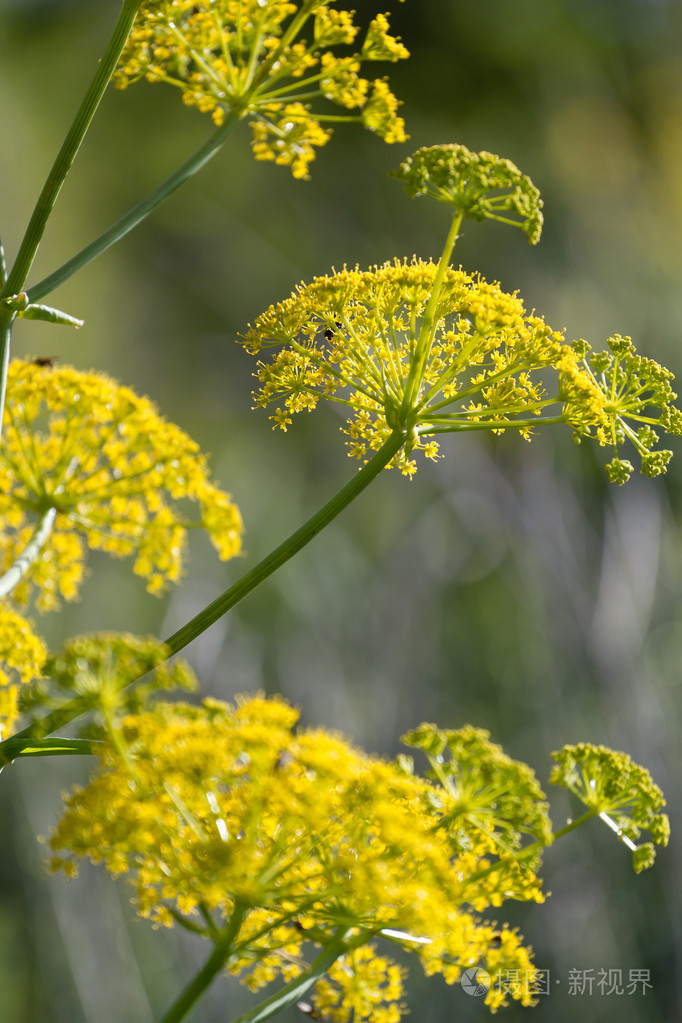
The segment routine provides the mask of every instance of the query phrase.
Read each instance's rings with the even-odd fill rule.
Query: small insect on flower
[[[33,365],[44,368],[53,368],[56,360],[58,356],[45,356],[41,357],[36,357],[31,360]]]
[[[322,1020],[323,1018],[319,1011],[309,1002],[305,1001],[301,1001],[296,1004],[296,1008],[311,1019],[316,1020]]]

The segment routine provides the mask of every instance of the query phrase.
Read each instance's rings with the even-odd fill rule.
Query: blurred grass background
[[[168,635],[290,532],[354,473],[332,410],[301,418],[284,434],[271,431],[265,414],[250,409],[252,363],[233,338],[269,304],[287,296],[294,285],[345,263],[366,265],[399,256],[438,257],[448,218],[438,204],[409,199],[385,174],[417,146],[456,141],[511,157],[541,187],[547,223],[540,246],[529,248],[523,235],[495,224],[467,225],[456,251],[464,266],[521,293],[553,326],[600,346],[614,331],[632,335],[640,351],[682,374],[682,63],[682,4],[669,0],[410,0],[393,6],[392,25],[414,53],[410,61],[385,68],[403,105],[411,142],[391,148],[356,127],[341,127],[313,165],[311,182],[294,182],[285,169],[252,161],[246,125],[206,169],[114,249],[58,290],[49,300],[87,321],[81,332],[22,321],[15,334],[15,354],[51,355],[85,369],[103,369],[150,397],[212,454],[215,476],[239,503],[247,526],[245,560],[221,565],[198,537],[185,585],[162,601],[151,598],[126,566],[96,557],[82,602],[40,623],[53,644],[79,631],[114,628]],[[515,436],[453,438],[437,465],[422,465],[413,482],[388,472],[312,545],[187,651],[207,692],[221,698],[263,687],[301,705],[304,721],[339,729],[370,750],[394,755],[400,734],[423,719],[448,727],[476,723],[547,780],[551,750],[582,739],[621,748],[648,767],[669,798],[672,842],[649,873],[635,878],[626,849],[594,824],[546,853],[547,904],[501,910],[533,942],[538,966],[550,970],[552,992],[534,1010],[506,1009],[504,1019],[666,1022],[681,1018],[680,838],[682,598],[682,450],[663,481],[636,477],[623,489],[607,486],[602,451],[548,430],[528,445]],[[6,769],[0,787],[0,1021],[13,1023],[152,1023],[201,964],[209,950],[177,933],[154,933],[130,911],[126,888],[88,870],[73,884],[46,878],[35,835],[48,833],[64,789],[85,769],[54,760]],[[0,7],[0,229],[10,261],[42,183],[118,14],[117,0],[2,0]],[[142,85],[107,95],[57,206],[29,284],[50,273],[165,177],[212,129],[203,116],[182,107],[174,90]],[[483,1019],[487,1013],[478,1000],[423,977],[415,967],[409,1003],[418,1023]],[[568,995],[570,969],[651,970],[647,995]],[[198,1021],[228,1020],[251,1005],[250,994],[221,979],[189,1018]],[[559,827],[573,808],[552,792],[553,819]],[[387,5],[357,0],[360,22]]]

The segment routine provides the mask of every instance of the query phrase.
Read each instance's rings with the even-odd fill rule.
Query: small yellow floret
[[[321,398],[342,403],[351,412],[345,428],[351,456],[366,459],[384,443],[396,425],[404,424],[406,443],[392,463],[410,477],[418,468],[410,453],[419,449],[432,460],[440,454],[436,434],[478,428],[499,432],[513,426],[528,437],[535,418],[541,424],[540,412],[553,402],[566,408],[566,420],[575,426],[581,420],[599,421],[599,392],[573,350],[537,316],[527,314],[518,296],[504,293],[499,286],[452,268],[446,272],[436,306],[432,341],[415,382],[415,356],[422,320],[431,296],[437,269],[433,263],[415,260],[389,263],[364,271],[347,269],[299,286],[294,294],[259,317],[244,338],[245,347],[253,353],[272,347],[272,360],[260,362],[256,373],[261,386],[255,400],[262,406],[278,401],[274,424],[287,427],[294,413],[313,408]],[[538,374],[550,367],[559,372],[558,391],[554,399],[545,392],[546,380]]]
[[[76,600],[84,574],[87,549],[100,549],[116,557],[136,555],[134,571],[146,578],[149,591],[159,593],[181,576],[186,545],[187,517],[175,503],[183,499],[201,504],[201,521],[223,560],[240,552],[242,524],[239,512],[228,496],[209,480],[209,470],[197,444],[177,427],[163,419],[150,401],[102,374],[83,372],[70,367],[44,367],[18,360],[10,364],[0,467],[0,568],[6,570],[30,542],[36,520],[51,508],[57,511],[54,528],[25,580],[12,593],[14,601],[26,603],[33,587],[38,590],[37,605],[40,610],[58,609],[61,600]]]
[[[394,62],[410,55],[400,41],[389,34],[387,16],[380,14],[372,21],[360,53],[339,56],[328,48],[352,45],[358,32],[351,11],[337,11],[320,2],[301,4],[275,0],[202,0],[144,0],[113,79],[116,87],[123,88],[138,80],[169,83],[180,90],[183,102],[209,115],[217,126],[222,125],[226,117],[249,117],[253,131],[253,151],[256,158],[290,167],[295,178],[306,178],[317,148],[328,141],[332,130],[320,126],[326,116],[331,121],[363,121],[389,143],[405,139],[403,121],[396,116],[397,102],[383,82],[375,83],[374,93],[361,116],[325,112],[325,100],[349,110],[365,105],[370,82],[357,76],[362,62],[384,60]],[[312,28],[312,43],[300,35]]]
[[[139,913],[159,927],[181,918],[210,939],[217,932],[203,926],[208,912],[220,929],[232,921],[235,931],[228,969],[254,992],[277,979],[285,983],[305,971],[310,943],[325,948],[346,935],[327,977],[321,980],[312,999],[321,1016],[339,1023],[397,1023],[401,1015],[404,969],[379,952],[374,943],[385,928],[405,950],[419,956],[427,973],[455,980],[461,963],[532,971],[529,952],[515,933],[480,919],[471,904],[498,905],[507,898],[532,899],[539,884],[527,862],[519,870],[527,884],[516,883],[511,867],[468,882],[501,855],[494,835],[466,816],[455,826],[452,793],[441,785],[415,776],[400,763],[382,761],[357,750],[339,735],[320,729],[296,729],[298,713],[284,701],[257,696],[239,698],[234,707],[209,699],[200,708],[179,703],[158,705],[155,710],[124,719],[118,744],[106,746],[98,771],[87,786],[69,797],[64,815],[52,837],[53,869],[73,874],[80,858],[103,864],[111,874],[129,873]],[[457,735],[460,749],[473,741],[488,763],[462,765],[483,778],[477,804],[483,820],[486,785],[488,817],[507,841],[525,810],[533,835],[539,810],[529,802],[528,779],[475,730]],[[529,1003],[527,991],[489,992],[491,1009],[510,997]],[[505,832],[501,816],[514,818]]]
[[[9,608],[0,604],[0,739],[5,739],[11,731],[18,716],[18,702],[20,687],[26,686],[35,678],[40,677],[47,655],[47,651],[41,638],[34,633],[31,623]]]

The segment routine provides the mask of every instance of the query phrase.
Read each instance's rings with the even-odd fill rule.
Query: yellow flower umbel
[[[113,80],[120,89],[141,78],[178,87],[185,103],[211,115],[217,126],[228,116],[249,117],[253,132],[253,150],[256,158],[290,166],[294,177],[305,179],[316,148],[327,143],[332,130],[322,125],[345,121],[360,121],[388,142],[405,141],[404,122],[396,114],[398,103],[382,78],[372,82],[358,75],[364,61],[397,61],[410,55],[400,41],[389,34],[387,16],[380,14],[371,23],[361,47],[349,55],[336,55],[335,48],[352,46],[360,29],[353,24],[353,12],[333,9],[334,0],[300,0],[293,3],[280,0],[152,0],[143,3]],[[326,100],[352,113],[319,113],[318,100]]]
[[[321,397],[342,404],[350,414],[344,432],[349,436],[349,454],[366,460],[397,427],[405,432],[405,445],[393,462],[410,476],[417,468],[409,453],[416,449],[435,460],[440,449],[434,435],[469,430],[502,430],[511,425],[527,438],[536,423],[566,421],[587,426],[604,423],[602,394],[561,334],[552,330],[540,317],[527,313],[520,299],[478,277],[448,267],[438,284],[436,264],[415,259],[410,262],[387,263],[364,271],[345,269],[328,277],[317,278],[259,317],[244,338],[245,347],[254,354],[264,348],[277,348],[272,361],[259,363],[257,375],[261,384],[257,404],[281,403],[272,419],[285,430],[293,413],[314,409]],[[538,418],[551,405],[563,407],[551,420]],[[548,388],[546,369],[556,370],[553,394]],[[427,319],[428,345],[420,342]]]
[[[539,241],[543,223],[542,202],[539,191],[527,175],[523,174],[513,162],[486,151],[476,153],[459,144],[449,144],[421,148],[401,164],[400,168],[391,175],[404,183],[408,196],[428,195],[462,213],[465,217],[477,221],[490,219],[522,228],[532,245]]]
[[[47,655],[47,651],[41,639],[34,633],[31,623],[6,606],[0,604],[0,740],[5,739],[12,730],[18,715],[18,702],[21,689],[41,674]]]
[[[49,656],[44,665],[44,677],[22,691],[20,705],[23,713],[44,707],[52,711],[78,698],[80,714],[89,713],[92,718],[77,731],[80,737],[99,738],[115,729],[116,722],[125,715],[139,712],[146,707],[152,695],[161,690],[182,689],[189,692],[197,689],[197,680],[188,665],[182,659],[171,659],[171,649],[154,637],[138,636],[126,633],[100,632],[73,637],[67,641],[60,652]]]
[[[569,345],[536,314],[528,314],[516,293],[508,294],[479,276],[452,269],[449,263],[463,218],[490,219],[521,228],[533,245],[540,239],[543,206],[537,188],[512,162],[486,152],[474,153],[460,145],[424,147],[407,159],[396,173],[411,196],[428,195],[453,209],[452,221],[439,263],[399,260],[362,271],[345,269],[300,285],[290,298],[268,309],[247,332],[243,343],[252,354],[267,348],[278,349],[270,362],[259,362],[257,404],[282,403],[271,418],[285,431],[293,413],[312,410],[323,397],[346,407],[349,454],[365,460],[386,443],[393,451],[400,436],[404,443],[390,461],[410,477],[417,469],[410,452],[421,449],[427,458],[438,458],[438,434],[484,429],[498,433],[512,426],[528,439],[535,426],[562,422],[571,425],[578,439],[595,434],[600,444],[616,446],[628,436],[642,456],[642,471],[651,476],[663,471],[671,452],[650,450],[658,438],[652,426],[659,425],[671,433],[682,433],[682,413],[670,405],[672,373],[635,354],[629,339],[610,338],[611,354],[593,353],[586,341]],[[623,483],[633,466],[616,458],[608,466],[609,477]],[[627,420],[643,424],[636,433]]]
[[[628,440],[640,456],[642,474],[652,478],[665,472],[673,451],[653,448],[660,438],[653,427],[657,427],[672,435],[682,435],[682,412],[671,403],[677,396],[672,389],[673,373],[653,360],[638,355],[630,338],[616,335],[608,340],[608,351],[593,353],[586,341],[575,342],[573,347],[592,379],[603,395],[603,420],[596,430],[596,436],[600,445],[613,447],[617,454],[606,467],[610,480],[621,485],[629,479],[633,469],[632,463],[618,456],[618,446]],[[575,423],[578,440],[582,434],[590,435],[595,432],[588,424]]]
[[[80,856],[104,865],[113,875],[130,873],[140,914],[163,926],[178,922],[206,936],[225,952],[222,964],[255,991],[278,977],[285,982],[307,975],[310,947],[335,951],[327,966],[338,960],[314,998],[323,1018],[392,1023],[400,1016],[403,972],[372,943],[382,938],[418,955],[428,973],[440,973],[452,984],[467,966],[483,965],[491,974],[513,969],[532,980],[530,953],[514,930],[479,919],[478,913],[507,899],[543,899],[531,864],[489,872],[490,864],[519,850],[521,830],[543,843],[548,833],[544,796],[527,769],[525,775],[495,748],[478,740],[468,753],[468,732],[458,748],[460,770],[486,777],[490,826],[484,827],[486,790],[477,791],[477,813],[457,818],[457,797],[450,787],[414,776],[404,763],[385,762],[360,752],[336,734],[317,729],[295,730],[297,712],[280,700],[257,697],[239,699],[235,708],[209,699],[201,708],[172,703],[124,720],[117,742],[106,747],[99,770],[86,788],[72,795],[51,841],[55,868],[74,875]],[[491,987],[486,1000],[492,1008],[505,1002],[505,990]],[[511,992],[526,1005],[533,1001],[529,984]],[[488,759],[483,766],[471,759],[480,754]]]
[[[582,743],[567,746],[552,755],[557,764],[550,778],[550,783],[566,787],[587,806],[590,813],[600,817],[632,852],[634,870],[639,873],[653,864],[656,852],[655,845],[666,846],[670,835],[670,824],[667,814],[660,812],[666,803],[663,793],[646,769],[632,761],[628,755],[603,746]],[[652,841],[636,844],[643,830],[648,831]]]
[[[134,571],[146,579],[149,592],[158,593],[181,575],[188,528],[204,525],[223,560],[239,554],[242,526],[239,512],[228,496],[210,481],[206,462],[194,440],[160,416],[151,402],[102,374],[81,372],[70,367],[52,368],[18,360],[10,364],[2,446],[0,450],[0,547],[3,569],[9,568],[29,545],[38,521],[55,514],[54,524],[28,571],[11,593],[14,600],[25,604],[34,585],[39,590],[36,602],[40,611],[58,608],[61,599],[75,600],[84,574],[87,548],[103,550],[116,557],[135,555]],[[175,503],[184,498],[200,505],[200,520],[192,522]]]

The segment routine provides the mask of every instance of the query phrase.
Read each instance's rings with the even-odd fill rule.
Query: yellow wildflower
[[[410,55],[399,39],[390,35],[387,15],[380,14],[371,22],[359,53],[339,57],[328,48],[353,45],[359,30],[353,23],[353,11],[337,11],[321,0],[292,3],[280,0],[145,0],[121,57],[114,81],[120,89],[140,79],[171,84],[180,89],[184,103],[209,114],[218,126],[228,116],[249,117],[253,132],[253,149],[255,157],[291,167],[294,177],[306,178],[317,147],[324,145],[332,133],[323,122],[362,121],[388,142],[405,140],[404,123],[396,114],[398,103],[383,80],[376,80],[371,98],[366,100],[372,82],[358,76],[363,61],[396,61]],[[331,113],[316,109],[319,98],[348,109],[362,110],[358,115]],[[306,25],[313,30],[311,42],[301,36]]]
[[[565,405],[564,420],[602,422],[590,376],[578,367],[578,355],[537,316],[527,314],[520,298],[461,270],[447,269],[438,295],[427,360],[417,368],[417,341],[437,273],[435,264],[415,259],[385,264],[363,271],[346,269],[299,286],[293,295],[259,317],[243,339],[250,353],[276,347],[272,361],[259,363],[257,374],[261,387],[256,399],[261,406],[282,402],[272,419],[285,430],[293,413],[313,409],[321,398],[341,403],[351,412],[345,430],[351,455],[362,459],[378,449],[396,427],[403,427],[407,442],[393,462],[406,474],[413,474],[417,465],[408,455],[418,449],[431,459],[438,456],[435,434],[472,429],[500,430],[514,425],[527,437],[539,413],[554,402]],[[550,367],[558,368],[557,390],[564,376],[583,378],[591,402],[588,410],[583,394],[550,395],[546,390],[546,377],[538,373]],[[414,370],[419,369],[419,387],[414,387]]]
[[[317,1018],[343,1023],[356,1019],[372,1023],[398,1023],[406,1007],[400,1003],[406,971],[389,958],[378,954],[374,945],[367,945],[342,956],[328,972],[327,976],[315,986],[314,1009]]]
[[[98,738],[110,731],[119,717],[145,709],[151,695],[159,691],[179,688],[190,691],[197,688],[196,678],[186,662],[180,659],[171,660],[168,647],[155,638],[138,636],[126,633],[98,632],[74,637],[68,640],[60,652],[49,656],[44,665],[45,676],[22,692],[21,709],[26,712],[43,706],[53,710],[76,697],[80,698],[82,712],[92,711],[95,718],[79,729],[80,736]]]
[[[47,655],[47,651],[42,640],[34,632],[31,623],[6,606],[0,604],[0,739],[5,739],[11,731],[18,716],[18,704],[20,689],[41,675]]]
[[[75,600],[84,574],[87,548],[100,549],[118,557],[136,555],[134,571],[147,579],[148,590],[157,594],[181,574],[188,527],[193,525],[175,504],[183,497],[199,504],[203,517],[195,525],[204,525],[223,560],[239,553],[242,524],[236,505],[208,479],[208,469],[197,445],[177,427],[163,419],[151,402],[102,374],[83,372],[70,367],[50,368],[19,360],[10,363],[2,449],[0,455],[0,545],[3,569],[8,569],[29,543],[37,521],[51,509],[56,509],[55,525],[31,569],[11,594],[18,603],[26,603],[34,586],[39,590],[37,605],[40,610],[57,609],[61,599]]]
[[[389,33],[388,15],[380,14],[375,17],[368,30],[362,50],[362,55],[365,59],[395,61],[409,57],[409,52],[398,38],[392,37]]]
[[[512,872],[494,871],[485,878],[473,878],[514,847],[516,834],[545,835],[546,813],[542,793],[531,777],[475,732],[446,733],[461,772],[475,772],[488,783],[492,829],[454,825],[452,792],[437,779],[420,779],[399,763],[381,761],[354,748],[340,736],[320,729],[295,730],[298,714],[284,701],[259,697],[239,698],[235,707],[207,699],[201,707],[169,703],[123,721],[118,741],[105,747],[100,768],[86,788],[73,793],[51,841],[54,868],[74,875],[80,857],[102,864],[113,874],[129,873],[140,914],[158,925],[184,924],[214,940],[232,934],[224,965],[254,991],[279,978],[285,982],[305,971],[311,945],[326,948],[339,941],[339,958],[315,996],[324,1018],[395,1023],[401,1014],[402,971],[372,944],[383,937],[418,955],[428,973],[440,972],[452,983],[462,965],[530,969],[529,951],[511,930],[480,919],[471,901],[498,905],[507,898],[537,898],[539,884],[527,862],[523,868],[527,887],[514,885]],[[490,991],[487,999],[492,1008],[505,1001],[505,993]],[[487,760],[482,766],[470,760],[482,751]],[[485,792],[476,796],[482,817]],[[528,992],[510,994],[527,1002]]]
[[[589,378],[589,386],[601,406],[601,415],[574,425],[578,436],[595,434],[600,445],[614,447],[616,455],[606,467],[611,482],[622,484],[628,480],[633,470],[632,464],[618,456],[618,446],[628,440],[640,456],[642,474],[652,478],[664,472],[673,452],[669,450],[653,450],[660,437],[653,427],[659,427],[671,435],[682,435],[682,412],[672,403],[677,396],[672,389],[673,373],[653,360],[638,355],[630,338],[616,334],[608,340],[608,351],[594,353],[585,341],[574,342],[573,349],[581,360],[581,374],[586,371]],[[569,386],[576,387],[572,380]]]
[[[523,174],[513,162],[486,151],[475,153],[458,144],[447,144],[421,148],[405,160],[392,176],[403,182],[409,196],[428,195],[462,213],[468,218],[477,221],[490,219],[522,228],[532,245],[539,241],[543,224],[542,203],[539,191],[527,175]]]
[[[365,460],[397,429],[404,433],[405,444],[391,463],[410,477],[417,467],[410,453],[420,451],[430,459],[438,458],[437,434],[486,429],[498,433],[514,427],[528,440],[537,425],[562,422],[573,428],[577,438],[595,435],[599,443],[617,445],[627,437],[642,454],[642,471],[651,476],[663,471],[671,452],[650,450],[658,438],[651,425],[659,425],[671,434],[682,433],[682,414],[672,404],[671,373],[652,361],[636,355],[629,339],[610,338],[609,347],[621,354],[593,353],[585,341],[569,344],[537,315],[527,313],[520,298],[477,276],[447,267],[438,286],[436,264],[414,259],[387,263],[362,271],[357,266],[300,284],[291,297],[270,308],[251,325],[242,342],[251,354],[274,348],[272,360],[259,362],[256,374],[261,386],[255,396],[258,406],[280,403],[271,417],[276,427],[286,430],[294,413],[313,410],[322,398],[343,405],[348,416],[344,430],[350,455]],[[606,467],[612,479],[617,478],[623,463],[616,459]],[[628,418],[642,424],[637,433],[627,422]]]
[[[669,817],[660,811],[666,804],[662,791],[645,768],[637,764],[625,753],[587,743],[568,745],[551,755],[557,763],[549,782],[568,788],[593,812],[597,814],[632,852],[634,869],[638,873],[652,865],[655,857],[655,845],[666,846],[670,835]],[[643,830],[648,830],[651,840],[637,846]]]
[[[520,899],[542,902],[544,898],[535,871],[540,863],[542,850],[551,840],[551,829],[545,797],[532,770],[526,765],[509,758],[499,745],[490,742],[488,731],[468,726],[455,730],[442,730],[431,724],[424,724],[403,737],[404,744],[425,752],[432,767],[426,776],[440,785],[438,800],[427,808],[433,813],[434,824],[447,831],[455,863],[463,878],[474,878],[464,882],[468,902],[479,910],[502,903],[506,893]],[[494,885],[489,876],[479,881],[476,874],[494,861],[496,865]],[[525,852],[521,860],[517,857],[529,838],[536,851],[532,856]],[[403,758],[403,765],[408,771],[412,770],[410,758]]]
[[[374,80],[372,93],[362,111],[362,121],[368,129],[377,134],[388,144],[406,142],[408,136],[404,130],[404,123],[402,119],[396,116],[398,101],[389,89],[385,79]]]

